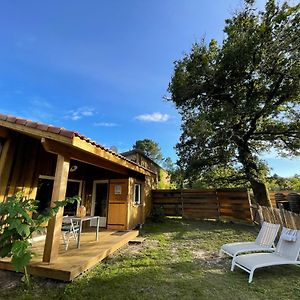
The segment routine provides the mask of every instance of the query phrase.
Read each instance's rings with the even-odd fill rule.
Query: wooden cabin
[[[122,157],[123,156],[136,163],[155,173],[156,175],[156,184],[159,189],[168,189],[173,187],[172,185],[170,176],[166,170],[164,169],[158,164],[153,160],[146,155],[140,150],[138,149],[132,149],[132,150],[122,153]]]
[[[87,215],[96,215],[101,217],[99,226],[114,230],[127,230],[135,228],[138,224],[142,224],[151,211],[151,190],[155,184],[155,172],[128,159],[104,147],[76,132],[20,118],[0,114],[0,201],[4,201],[10,196],[22,190],[26,197],[40,200],[39,212],[56,201],[61,200],[68,196],[81,195],[82,203],[87,209]],[[76,215],[77,204],[66,206],[64,210],[57,214],[48,224],[43,261],[48,262],[55,260],[58,255],[58,247],[63,214]],[[91,222],[90,226],[96,226]]]

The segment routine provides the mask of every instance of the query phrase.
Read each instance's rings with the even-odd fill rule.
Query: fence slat
[[[300,215],[286,210],[281,206],[279,208],[259,206],[257,210],[260,216],[261,222],[264,221],[279,224],[284,227],[300,230]]]
[[[164,208],[165,214],[171,216],[183,216],[189,218],[213,218],[217,219],[221,217],[229,217],[236,219],[251,221],[252,215],[250,209],[249,194],[247,189],[183,189],[181,190],[156,190],[152,191],[152,199],[154,207],[160,207]]]

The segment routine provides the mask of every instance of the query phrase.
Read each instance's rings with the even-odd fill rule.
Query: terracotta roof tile
[[[15,122],[16,124],[25,125],[26,125],[27,120],[26,119],[18,118],[17,118]]]
[[[49,132],[59,134],[61,130],[61,128],[53,126],[49,126],[47,130]]]
[[[75,132],[71,131],[65,129],[61,129],[60,134],[60,135],[64,136],[68,138],[73,138],[74,134],[74,133]]]
[[[7,116],[2,114],[0,114],[0,120],[6,120],[7,118]]]
[[[47,130],[49,126],[49,125],[44,124],[40,123],[39,123],[36,128],[43,131],[47,131]]]
[[[6,120],[7,121],[12,123],[16,123],[15,122],[17,118],[13,116],[8,116]]]
[[[25,126],[32,128],[36,128],[38,125],[38,123],[30,120],[27,121]]]

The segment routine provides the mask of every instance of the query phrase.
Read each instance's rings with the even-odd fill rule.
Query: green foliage
[[[189,185],[192,188],[233,188],[244,187],[249,186],[245,175],[241,169],[237,169],[230,166],[218,165],[212,167],[210,171],[207,172],[197,179],[190,182]]]
[[[235,167],[228,165],[223,165],[219,164],[219,165],[214,166],[207,172],[201,175],[201,177],[195,178],[187,183],[186,184],[187,187],[196,188],[240,188],[245,187],[250,188],[250,184],[247,179],[247,177],[242,168]],[[258,166],[263,177],[267,177],[269,170],[267,166],[262,162]]]
[[[165,215],[164,208],[161,206],[154,206],[151,214],[151,218],[154,223],[163,223],[165,219]]]
[[[275,147],[281,155],[300,155],[300,149],[300,66],[299,62],[300,50],[300,4],[291,7],[285,2],[280,5],[271,0],[267,1],[264,12],[256,12],[253,1],[247,0],[243,9],[226,21],[224,42],[220,45],[213,39],[208,45],[204,42],[194,44],[190,52],[175,63],[175,69],[169,88],[172,99],[182,116],[182,134],[177,149],[180,170],[184,170],[186,178],[199,178],[213,171],[216,166],[234,169],[245,175],[252,187],[256,198],[265,197],[265,172],[264,163],[259,158],[259,154]]]
[[[158,189],[167,189],[171,188],[170,178],[168,172],[166,170],[162,169],[161,169],[159,171],[159,176]]]
[[[171,158],[170,157],[166,157],[163,161],[163,168],[169,172],[173,172],[175,169],[174,163],[173,162]]]
[[[148,157],[157,163],[159,163],[161,162],[163,158],[160,147],[159,146],[155,141],[149,139],[146,139],[142,140],[137,140],[135,144],[133,145],[133,149],[136,149],[141,151]]]
[[[273,174],[275,175],[269,177],[268,180],[268,185],[271,191],[300,191],[300,175],[297,175],[297,174],[293,177],[289,177],[287,178],[278,176],[277,174]]]
[[[40,231],[44,228],[41,226],[57,213],[59,209],[70,203],[81,200],[79,196],[68,198],[62,201],[57,201],[54,207],[47,208],[43,213],[38,215],[35,219],[31,217],[33,213],[37,213],[38,204],[38,200],[26,199],[21,192],[7,199],[7,201],[0,203],[0,257],[11,257],[12,264],[16,271],[20,271],[25,270],[33,255],[30,249],[30,244],[29,240],[32,236],[33,232]]]

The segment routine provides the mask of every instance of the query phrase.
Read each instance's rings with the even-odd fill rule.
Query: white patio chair
[[[63,241],[65,246],[65,250],[67,250],[69,245],[70,239],[73,238],[77,244],[79,232],[79,226],[78,222],[74,222],[72,219],[72,217],[66,216],[64,216],[62,220],[62,226],[61,230]]]
[[[300,265],[300,261],[298,260],[300,249],[300,230],[293,230],[283,227],[282,233],[280,237],[279,241],[274,252],[272,253],[256,253],[248,254],[237,256],[233,259],[232,263],[231,272],[237,266],[250,274],[248,283],[251,283],[253,278],[254,271],[259,268],[270,266],[281,265]],[[292,233],[293,239],[290,238]]]
[[[238,255],[249,252],[271,252],[275,250],[274,242],[278,232],[280,225],[278,224],[272,224],[267,222],[263,222],[262,226],[259,232],[255,241],[253,242],[242,242],[230,243],[222,245],[220,251],[220,255],[224,253],[234,258]]]

